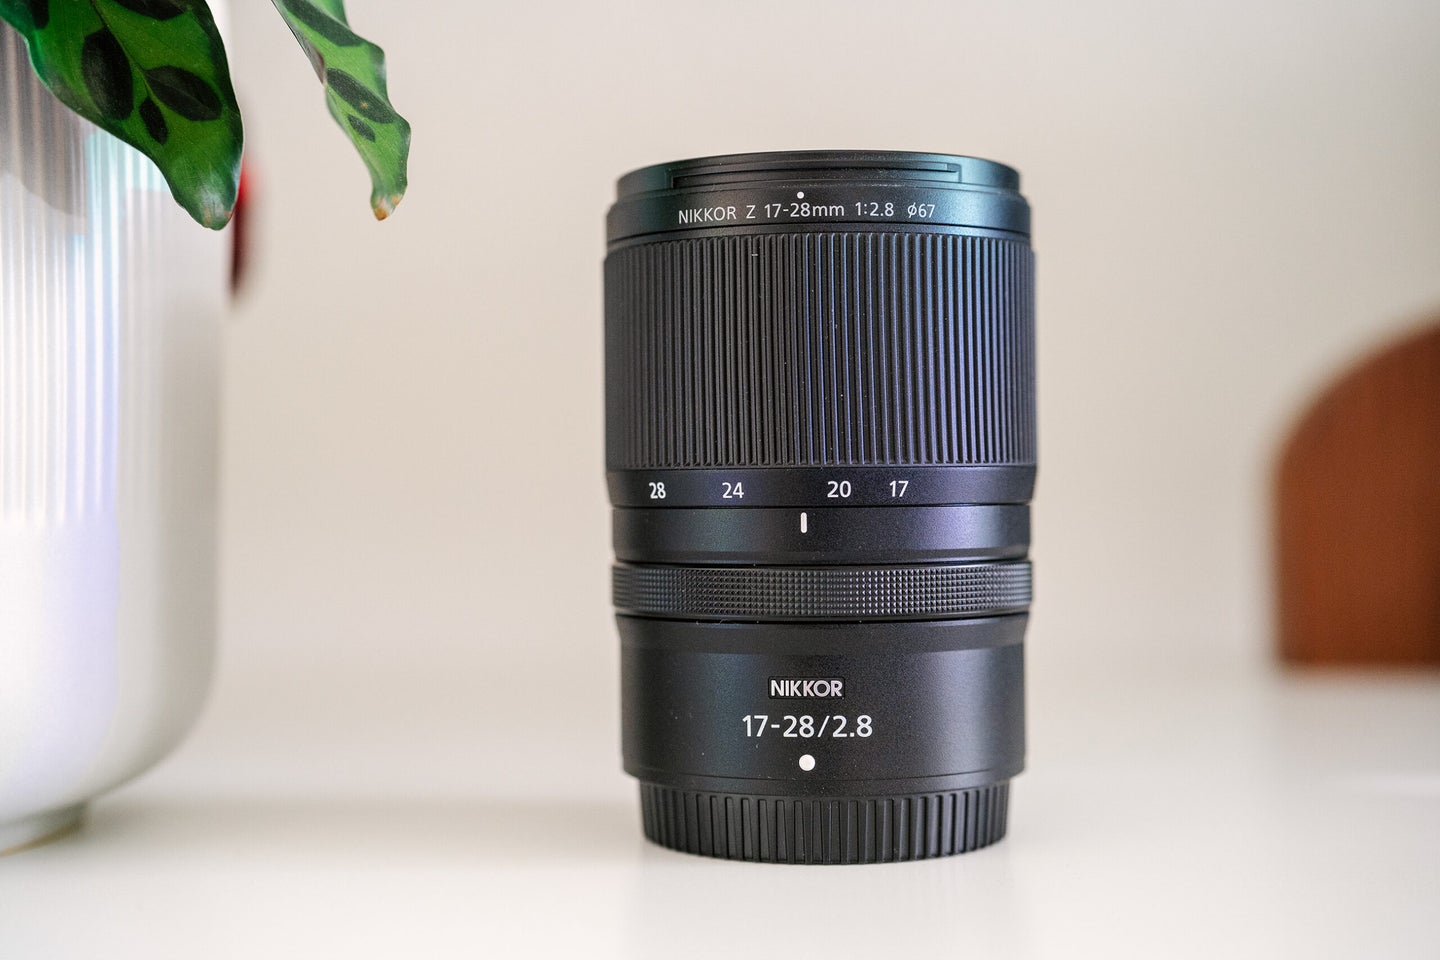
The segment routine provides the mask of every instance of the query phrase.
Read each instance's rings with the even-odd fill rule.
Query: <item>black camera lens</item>
[[[1023,638],[1030,599],[1029,510],[1036,465],[1033,269],[1028,208],[1012,168],[972,157],[900,152],[826,151],[731,155],[656,165],[624,176],[609,216],[605,285],[607,466],[616,559],[613,591],[622,646],[623,753],[626,770],[640,780],[643,832],[665,847],[724,858],[795,863],[895,862],[959,853],[994,843],[1006,833],[1009,781],[1024,767]]]

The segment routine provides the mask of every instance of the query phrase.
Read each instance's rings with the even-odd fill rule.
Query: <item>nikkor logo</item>
[[[733,221],[737,219],[737,208],[733,206],[714,206],[682,209],[678,211],[678,221],[680,225],[699,223]]]
[[[798,678],[770,678],[769,683],[769,697],[773,699],[830,698],[843,698],[844,680],[837,678],[820,679]]]

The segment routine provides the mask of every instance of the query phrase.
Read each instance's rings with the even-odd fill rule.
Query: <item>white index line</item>
[[[802,534],[808,532],[808,517],[807,513],[803,512],[800,515],[800,530]]]

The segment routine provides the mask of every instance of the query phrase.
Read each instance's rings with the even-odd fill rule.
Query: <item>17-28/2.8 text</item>
[[[752,714],[742,717],[747,737],[760,738],[768,730],[779,731],[779,736],[791,738],[817,738],[821,737],[844,738],[856,737],[865,738],[873,734],[873,721],[871,716],[864,714],[854,718],[853,722],[844,715],[828,715],[817,717],[806,715],[787,715],[774,717]]]

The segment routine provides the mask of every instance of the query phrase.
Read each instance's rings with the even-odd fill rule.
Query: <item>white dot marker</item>
[[[798,191],[796,195],[798,200],[799,199],[803,199],[805,195],[803,191]]]
[[[812,755],[806,754],[800,757],[798,761],[799,767],[804,771],[810,771],[814,769],[816,765],[816,760]]]

